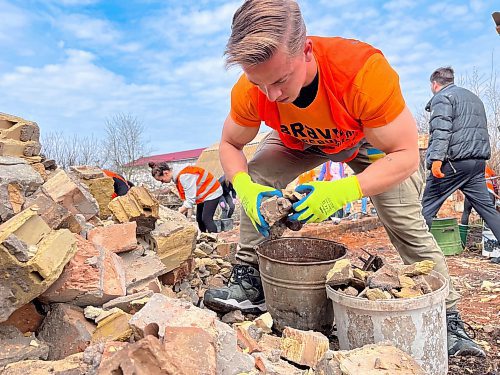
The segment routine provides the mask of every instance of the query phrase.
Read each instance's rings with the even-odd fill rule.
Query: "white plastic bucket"
[[[449,289],[447,280],[439,273],[433,271],[426,278],[433,291],[420,297],[374,301],[363,298],[355,297],[338,292],[327,286],[327,295],[332,301],[339,345],[341,350],[350,350],[382,341],[391,341],[395,346],[409,354],[420,364],[428,375],[446,375],[448,370],[447,333],[445,300],[448,294]]]

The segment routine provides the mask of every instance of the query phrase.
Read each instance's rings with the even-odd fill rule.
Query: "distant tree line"
[[[126,165],[138,159],[151,153],[150,141],[145,139],[145,132],[144,125],[133,115],[120,113],[106,120],[105,125],[105,136],[101,139],[94,134],[82,135],[65,135],[62,131],[41,133],[42,152],[48,159],[54,159],[61,168],[67,168],[73,165],[87,165],[110,169],[123,175],[128,179],[133,179],[134,168],[126,168]]]

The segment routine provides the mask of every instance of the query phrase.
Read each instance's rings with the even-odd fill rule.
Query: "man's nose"
[[[277,100],[282,94],[282,93],[281,89],[277,88],[269,87],[265,87],[265,89],[266,95],[271,102],[273,102]]]

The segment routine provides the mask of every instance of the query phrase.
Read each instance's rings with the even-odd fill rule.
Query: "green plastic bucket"
[[[463,247],[465,248],[467,243],[467,238],[469,227],[468,225],[458,224],[460,239]]]
[[[459,230],[458,223],[456,218],[435,218],[432,223],[431,232],[436,240],[442,251],[445,256],[449,255],[453,255],[460,254],[463,250]]]

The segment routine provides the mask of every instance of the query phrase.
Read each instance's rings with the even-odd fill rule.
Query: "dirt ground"
[[[449,375],[469,374],[478,375],[499,375],[500,365],[500,265],[491,263],[488,259],[482,256],[479,250],[466,250],[462,254],[447,257],[448,264],[455,287],[462,296],[458,306],[464,321],[470,325],[475,333],[475,340],[486,350],[487,358],[463,357],[453,357],[449,359]],[[357,258],[360,256],[367,257],[361,248],[385,258],[391,263],[403,263],[390,241],[384,229],[381,227],[373,230],[362,232],[345,232],[336,237],[336,241],[345,244],[349,250],[348,254],[352,262],[361,267],[363,263]],[[223,233],[222,237],[229,242],[236,242],[238,237],[237,228],[230,232]],[[326,227],[324,232],[328,232],[328,226],[334,226],[333,222],[325,222],[319,225]],[[474,234],[468,237],[474,238]],[[331,343],[335,348],[335,342]]]

